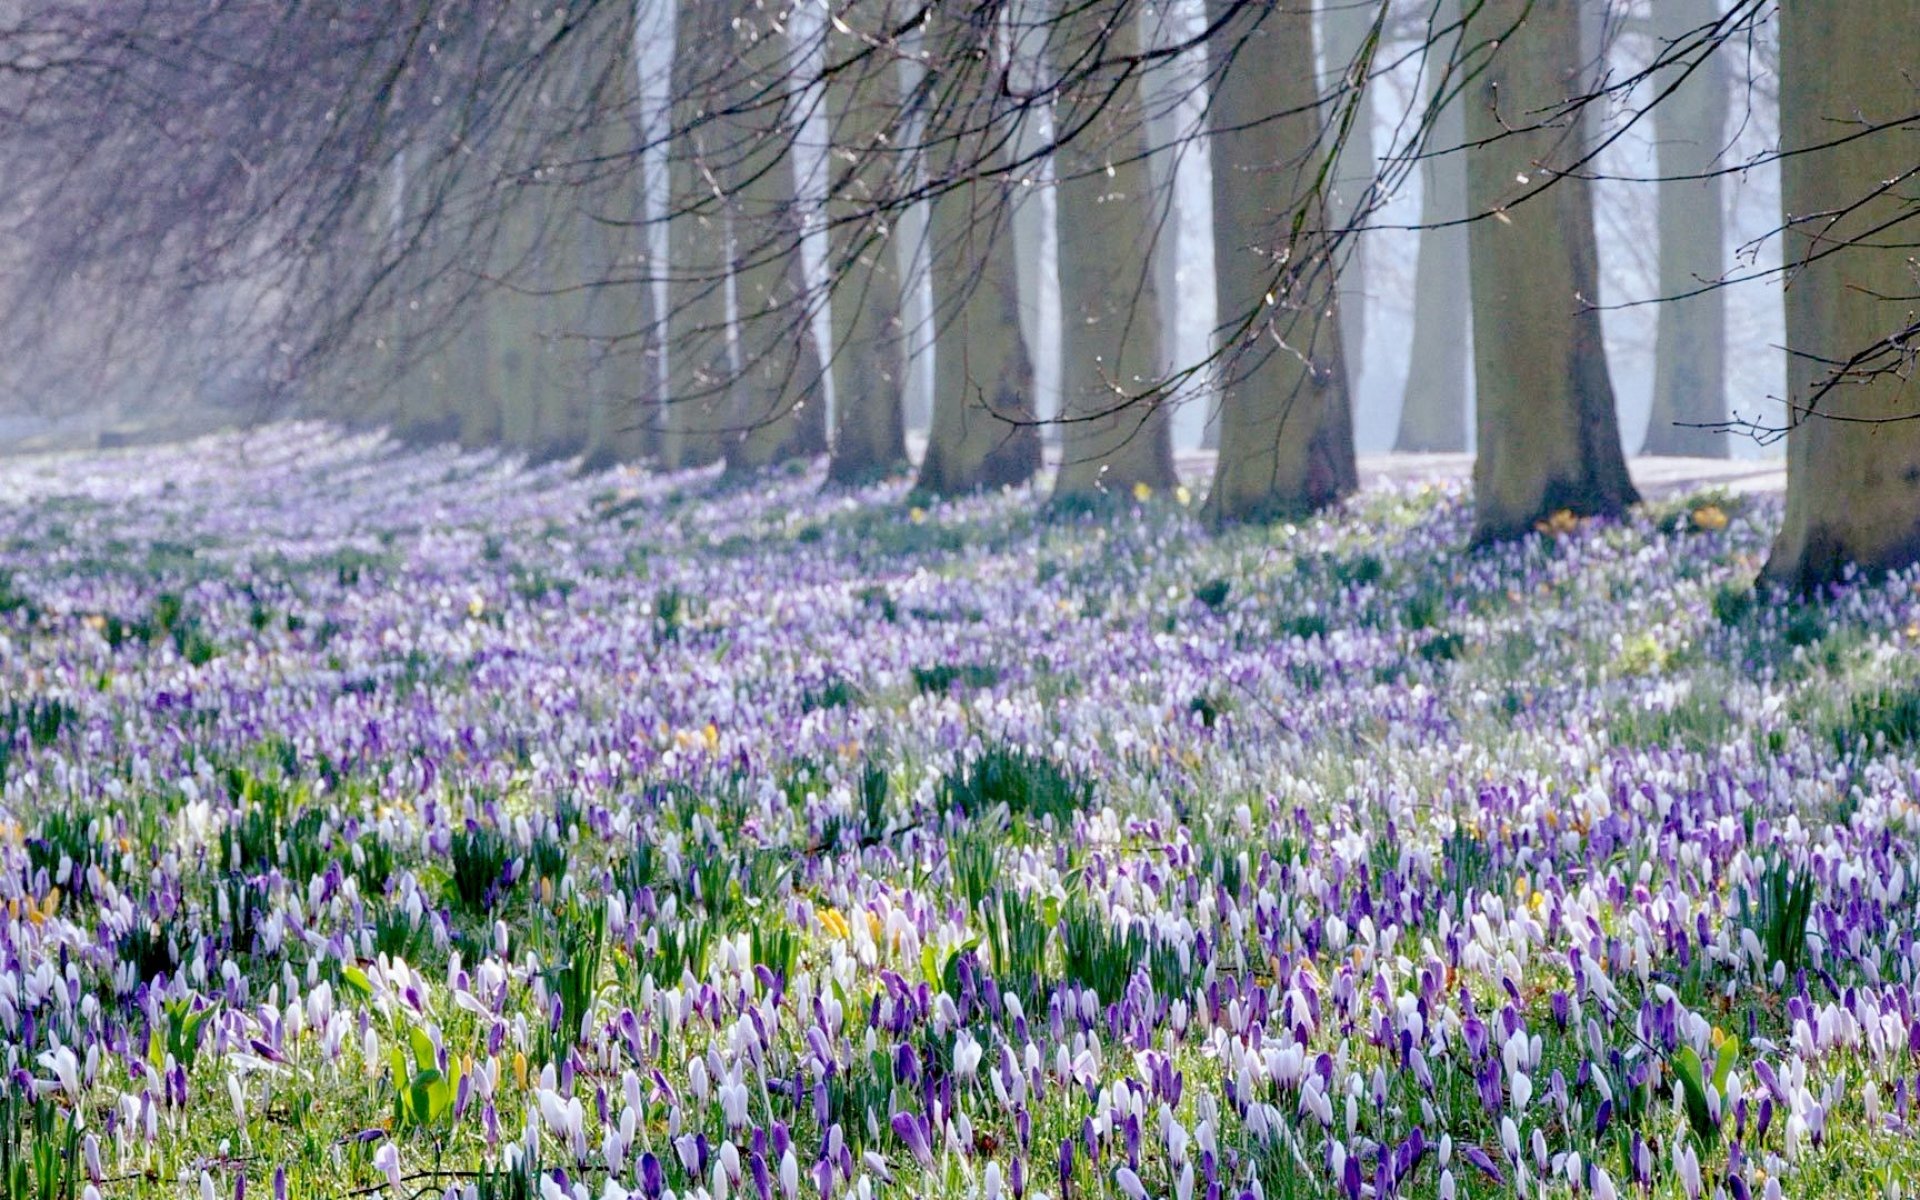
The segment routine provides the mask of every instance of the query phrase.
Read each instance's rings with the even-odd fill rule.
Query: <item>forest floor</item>
[[[1786,488],[1784,455],[1760,458],[1642,457],[1628,459],[1630,472],[1638,487],[1651,498],[1707,488],[1718,488],[1734,494],[1747,495],[1781,492]],[[1394,453],[1360,454],[1358,464],[1362,483],[1462,483],[1471,481],[1473,462],[1472,453]],[[1215,469],[1215,451],[1197,449],[1178,452],[1174,458],[1178,475],[1191,490],[1203,492]],[[909,454],[917,463],[925,441],[916,434],[909,437]],[[1049,450],[1049,463],[1057,463],[1058,450]]]
[[[1660,498],[1711,487],[1742,496],[1785,491],[1785,458],[1744,459],[1681,457],[1641,457],[1628,460],[1632,477],[1644,496]],[[1358,461],[1363,485],[1377,482],[1470,481],[1473,467],[1472,454],[1394,454],[1362,455]],[[1182,456],[1180,469],[1200,477],[1212,477],[1211,455]]]
[[[1780,506],[1737,476],[1665,487],[1623,521],[1568,521],[1508,547],[1472,552],[1465,484],[1380,477],[1340,511],[1291,525],[1208,532],[1176,496],[1052,514],[1027,490],[916,508],[903,481],[825,492],[817,470],[724,485],[707,472],[593,476],[291,424],[183,444],[0,462],[0,1060],[0,1182],[17,1200],[351,1196],[688,1200],[1147,1200],[1499,1196],[1895,1196],[1919,1177],[1920,925],[1920,579],[1902,575],[1807,607],[1751,590]]]

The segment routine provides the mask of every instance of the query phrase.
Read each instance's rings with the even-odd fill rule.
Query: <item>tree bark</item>
[[[393,383],[391,430],[397,439],[410,445],[435,445],[457,439],[459,418],[445,384],[445,348],[423,351],[431,331],[425,327],[426,315],[436,311],[436,298],[428,287],[436,266],[433,261],[436,239],[430,231],[412,261],[402,261],[397,270],[402,281],[391,328],[399,374]],[[403,150],[393,165],[389,237],[398,238],[416,210],[415,184],[407,169],[408,154]]]
[[[1426,82],[1428,105],[1441,104],[1433,116],[1424,147],[1430,156],[1422,160],[1422,224],[1416,262],[1412,350],[1394,449],[1405,452],[1458,452],[1467,448],[1468,376],[1470,347],[1468,229],[1458,223],[1467,216],[1464,106],[1459,98],[1444,104],[1445,95],[1460,87],[1459,77],[1442,78],[1459,42],[1458,33],[1444,34],[1461,20],[1460,0],[1440,0],[1434,9],[1433,30],[1442,37],[1428,53]]]
[[[1159,232],[1144,135],[1145,114],[1139,100],[1138,68],[1124,65],[1138,47],[1138,3],[1124,0],[1113,4],[1070,4],[1054,40],[1052,71],[1074,77],[1064,96],[1056,189],[1062,314],[1062,464],[1052,492],[1055,503],[1140,488],[1171,489],[1177,482],[1171,454],[1171,406],[1157,390],[1160,370],[1159,314],[1150,257]]]
[[[505,425],[497,394],[496,372],[498,333],[492,313],[493,295],[477,294],[470,301],[469,318],[461,340],[474,357],[470,360],[456,359],[449,372],[450,380],[461,380],[448,393],[456,399],[460,416],[459,442],[464,449],[473,450],[499,446],[504,439]],[[474,285],[483,290],[485,285]]]
[[[1584,139],[1580,114],[1558,111],[1565,101],[1588,90],[1592,82],[1581,69],[1580,5],[1574,0],[1484,0],[1470,22],[1467,37],[1484,67],[1467,96],[1468,202],[1475,219],[1469,233],[1477,394],[1476,543],[1522,536],[1550,514],[1617,515],[1637,500],[1621,446],[1599,315],[1592,303],[1597,281],[1597,251],[1589,186],[1578,177],[1556,179],[1544,192],[1518,203],[1555,168],[1568,169],[1580,158]]]
[[[548,387],[547,341],[542,328],[543,309],[536,299],[503,286],[492,286],[484,299],[488,336],[487,395],[499,414],[499,445],[534,456]],[[532,194],[510,191],[500,201],[505,210],[489,276],[538,287],[541,282],[543,249],[539,223],[541,202],[546,198],[536,188]]]
[[[995,6],[984,5],[964,12],[935,8],[927,25],[928,67],[919,95],[927,115],[928,164],[937,191],[929,216],[935,354],[932,426],[917,481],[917,489],[941,496],[1023,483],[1040,467],[1040,442],[1031,411],[1035,372],[1021,331],[1011,198],[1002,177],[981,178],[1005,132],[1006,115],[998,96],[1004,67],[996,47]]]
[[[725,177],[735,223],[735,277],[739,302],[741,369],[734,382],[732,408],[735,426],[724,439],[726,468],[730,473],[760,469],[794,458],[809,457],[827,451],[826,414],[818,355],[810,320],[812,302],[800,249],[802,221],[797,202],[791,144],[794,132],[785,110],[794,59],[785,29],[791,17],[784,0],[736,0],[733,43],[737,53],[727,126],[738,150],[729,155]]]
[[[1718,281],[1724,273],[1723,189],[1720,177],[1682,178],[1713,171],[1721,162],[1729,103],[1725,49],[1712,53],[1654,109],[1658,162],[1659,285],[1662,300],[1657,313],[1653,398],[1643,454],[1724,456],[1728,449],[1725,431],[1699,427],[1725,420],[1725,391],[1726,325],[1724,293],[1716,289],[1682,299],[1673,298]],[[1662,48],[1710,25],[1720,16],[1718,0],[1667,0],[1652,7],[1656,44]]]
[[[725,56],[703,52],[705,48],[727,45],[729,5],[719,3],[684,3],[676,5],[671,124],[675,134],[668,148],[669,202],[668,310],[665,323],[668,385],[655,421],[660,464],[671,471],[709,463],[721,455],[721,435],[732,425],[726,403],[733,378],[726,293],[729,268],[727,220],[714,185],[724,151],[714,114],[723,102],[720,90],[731,67]]]
[[[468,446],[475,444],[469,433],[475,411],[485,408],[485,381],[486,335],[476,306],[460,306],[456,323],[423,358],[418,369],[421,380],[416,396],[417,407],[405,422],[410,440],[427,444],[452,443]],[[445,295],[428,295],[422,306],[436,310],[450,301]],[[439,291],[444,292],[465,284],[442,281]]]
[[[581,469],[602,470],[617,463],[639,461],[653,450],[650,417],[657,409],[660,385],[658,332],[653,281],[663,266],[653,261],[649,203],[649,173],[662,169],[657,156],[643,156],[633,177],[617,174],[590,190],[587,202],[573,205],[567,237],[582,283],[603,278],[603,285],[584,288],[577,303],[581,352],[575,355],[576,405],[581,411]],[[602,120],[595,123],[594,161],[609,161],[636,140],[645,143],[658,133],[647,121],[664,123],[664,112],[648,115],[644,110],[646,82],[633,52],[640,7],[614,9],[615,30],[610,37],[589,39],[588,45],[609,44],[617,48],[611,71],[588,75],[589,86],[606,88],[604,97],[588,96],[587,103],[641,109],[642,120],[634,123]],[[600,219],[603,214],[617,217],[611,224]]]
[[[1216,521],[1270,519],[1317,509],[1351,492],[1358,485],[1344,358],[1334,298],[1336,264],[1330,243],[1325,198],[1320,191],[1320,117],[1315,105],[1313,27],[1305,2],[1246,5],[1228,20],[1229,0],[1211,0],[1210,13],[1217,32],[1212,140],[1218,312],[1234,337],[1222,350],[1219,454],[1206,512]]]
[[[901,101],[894,51],[886,40],[898,16],[889,0],[857,0],[835,6],[836,25],[829,41],[829,61],[839,65],[828,76],[827,94],[833,151],[828,162],[832,338],[836,406],[835,435],[828,468],[829,479],[846,485],[868,482],[896,472],[906,465],[903,388],[906,370],[901,281],[894,237],[893,202],[905,169],[897,129]]]
[[[1839,579],[1851,564],[1872,574],[1920,562],[1920,420],[1920,387],[1909,368],[1916,309],[1913,245],[1917,214],[1916,141],[1911,122],[1858,137],[1867,126],[1902,119],[1914,109],[1913,65],[1920,60],[1920,26],[1905,0],[1856,0],[1841,20],[1829,4],[1788,0],[1780,6],[1782,201],[1787,225],[1785,318],[1788,353],[1788,481],[1785,516],[1762,577],[1805,592]]]
[[[656,407],[659,376],[651,284],[641,200],[638,188],[622,187],[613,195],[596,198],[592,213],[575,209],[569,228],[570,249],[584,281],[602,280],[583,288],[572,309],[579,334],[576,351],[569,356],[568,401],[578,412],[578,450],[584,470],[600,470],[621,462],[638,462],[652,450],[649,415]],[[596,218],[602,214],[620,214],[620,223],[611,227]]]
[[[1372,85],[1360,79],[1361,91],[1351,99],[1357,110],[1334,164],[1329,210],[1332,227],[1343,228],[1354,222],[1376,173],[1373,130],[1374,106]],[[1349,72],[1364,65],[1357,62],[1372,34],[1381,4],[1380,0],[1321,0],[1321,27],[1326,81],[1323,90],[1330,92],[1346,83]],[[1353,236],[1342,249],[1345,259],[1336,284],[1342,344],[1351,384],[1364,371],[1367,295],[1365,238]],[[1349,102],[1344,99],[1329,108],[1329,120],[1337,120]]]

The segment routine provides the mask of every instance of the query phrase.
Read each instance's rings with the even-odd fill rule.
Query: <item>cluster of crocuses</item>
[[[1778,1196],[1845,1178],[1855,1193],[1893,1191],[1920,1172],[1920,949],[1914,942],[1920,759],[1897,725],[1849,725],[1851,695],[1904,696],[1920,620],[1914,579],[1855,585],[1808,611],[1741,592],[1778,513],[1771,501],[1670,500],[1620,523],[1572,523],[1502,550],[1470,551],[1464,490],[1448,483],[1373,488],[1338,512],[1290,527],[1207,532],[1177,496],[1121,497],[1106,513],[1048,515],[1028,490],[932,505],[889,483],[847,493],[800,473],[735,487],[707,473],[585,475],[294,424],[170,448],[16,461],[0,467],[0,745],[4,745],[0,1022],[14,1143],[54,1138],[74,1195],[540,1195],[547,1200],[859,1200],[898,1195],[1050,1200],[1529,1195]],[[1070,780],[1071,810],[1046,810],[1019,788],[973,800],[956,781],[994,754]]]

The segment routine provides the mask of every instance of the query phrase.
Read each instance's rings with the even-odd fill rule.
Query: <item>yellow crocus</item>
[[[1706,531],[1719,531],[1725,529],[1729,521],[1727,514],[1718,505],[1706,504],[1694,510],[1691,515],[1692,524],[1697,528]]]

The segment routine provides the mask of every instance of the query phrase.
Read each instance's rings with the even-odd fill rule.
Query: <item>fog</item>
[[[1208,72],[1204,47],[1192,44],[1205,25],[1203,0],[1174,0],[1140,10],[1141,28],[1150,47],[1188,46],[1147,70],[1142,89],[1159,208],[1152,263],[1164,328],[1160,367],[1171,378],[1205,362],[1219,348],[1210,156],[1206,139]],[[90,313],[61,310],[62,335],[29,341],[6,404],[14,444],[34,445],[43,434],[91,437],[122,424],[161,424],[175,408],[194,412],[184,428],[201,428],[208,408],[255,420],[270,413],[249,403],[247,354],[211,332],[198,365],[183,369],[179,353],[152,354],[120,326],[89,334]],[[1353,221],[1345,236],[1340,294],[1344,311],[1355,315],[1347,362],[1357,448],[1364,454],[1392,449],[1411,363],[1414,267],[1422,217],[1422,171],[1395,172],[1396,185],[1367,191],[1388,164],[1347,155],[1332,181],[1334,209]],[[1727,287],[1727,401],[1734,415],[1778,427],[1785,382],[1779,264],[1779,170],[1767,154],[1778,135],[1764,63],[1749,55],[1756,78],[1737,83],[1720,164],[1758,163],[1724,178],[1724,256],[1733,276],[1757,281]],[[1644,98],[1628,91],[1592,114],[1591,135],[1607,143],[1594,165],[1603,321],[1623,447],[1636,453],[1648,429],[1658,291],[1654,123],[1639,117]],[[1021,179],[1014,223],[1024,328],[1034,364],[1032,407],[1043,418],[1058,414],[1061,371],[1060,295],[1051,164],[1042,156]],[[668,260],[670,80],[677,15],[672,3],[636,3],[631,45],[642,151],[634,189],[643,196],[648,254],[658,264]],[[791,94],[796,199],[805,215],[799,247],[811,288],[823,297],[830,284],[824,219],[828,133],[820,76],[826,10],[811,4],[797,7],[789,33],[797,88]],[[926,204],[900,211],[893,239],[905,281],[903,304],[909,360],[904,395],[908,426],[922,435],[929,425],[934,367]],[[1390,41],[1368,86],[1369,136],[1354,138],[1355,148],[1403,153],[1420,104],[1422,60]],[[1644,4],[1616,5],[1605,32],[1606,70],[1618,77],[1642,68],[1653,51],[1651,39],[1632,30]],[[1217,401],[1203,370],[1173,397],[1175,449],[1198,449]],[[668,331],[669,287],[664,269],[648,284],[658,351],[642,389],[665,389],[677,350]],[[1054,138],[1050,108],[1042,105],[1024,118],[1012,150],[1032,155]],[[1039,40],[1009,45],[1012,77],[1025,88],[1045,81]],[[834,356],[828,304],[812,307],[811,332],[823,361]],[[1340,38],[1322,21],[1323,86],[1335,85],[1347,64],[1327,57]],[[1730,435],[1727,450],[1738,457],[1778,456],[1781,446]],[[918,84],[911,30],[899,65],[903,93]],[[393,163],[397,229],[408,183],[404,152]],[[725,294],[737,324],[737,299],[729,277]],[[832,409],[834,379],[819,381]],[[910,112],[904,140],[916,138]]]

